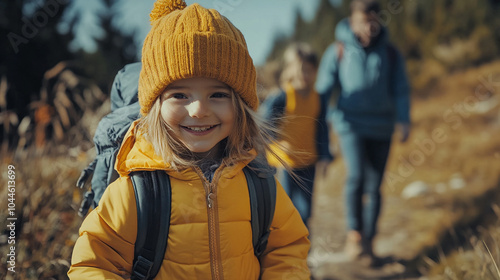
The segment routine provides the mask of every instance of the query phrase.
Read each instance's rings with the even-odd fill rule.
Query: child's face
[[[314,65],[306,61],[295,62],[291,67],[294,69],[293,79],[291,81],[292,86],[297,90],[302,91],[309,91],[314,85],[316,78],[317,70]]]
[[[232,103],[233,94],[231,88],[225,84],[217,80],[209,78],[198,77],[179,80],[172,83],[167,87],[161,97],[161,115],[177,139],[183,143],[189,150],[195,153],[204,153],[218,147],[219,142],[229,136],[234,127],[235,112]]]

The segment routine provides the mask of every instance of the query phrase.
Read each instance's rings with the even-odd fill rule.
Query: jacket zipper
[[[217,190],[216,186],[221,174],[224,167],[222,164],[215,172],[211,183],[206,179],[201,170],[197,167],[194,168],[202,180],[203,185],[205,190],[207,207],[208,221],[209,244],[211,261],[211,272],[213,280],[224,280],[222,269],[222,260],[220,250],[219,218],[218,214],[217,199]]]

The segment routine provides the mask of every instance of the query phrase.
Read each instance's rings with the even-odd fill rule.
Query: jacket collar
[[[164,162],[162,158],[156,154],[152,145],[146,138],[137,128],[139,121],[139,120],[133,122],[125,136],[116,159],[115,168],[118,172],[120,176],[126,176],[134,171],[143,171],[164,170],[169,173],[169,175],[178,179],[186,181],[199,179],[199,175],[194,168],[188,168],[183,170],[177,171],[172,168],[170,164]],[[221,177],[230,178],[234,177],[239,172],[252,160],[256,157],[256,151],[251,152],[255,156],[251,159],[239,162],[232,166],[226,166],[223,171]]]

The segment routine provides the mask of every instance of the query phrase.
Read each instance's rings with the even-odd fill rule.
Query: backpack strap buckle
[[[151,271],[152,268],[154,263],[151,261],[147,259],[142,256],[139,256],[135,262],[133,269],[134,274],[132,275],[132,279],[134,280],[138,280],[149,279]]]

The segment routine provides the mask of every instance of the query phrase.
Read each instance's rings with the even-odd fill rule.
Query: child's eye
[[[212,94],[211,97],[216,98],[228,98],[231,96],[227,93],[223,92],[216,92]]]
[[[185,94],[181,93],[174,93],[170,95],[171,98],[178,99],[185,99],[188,97]]]

